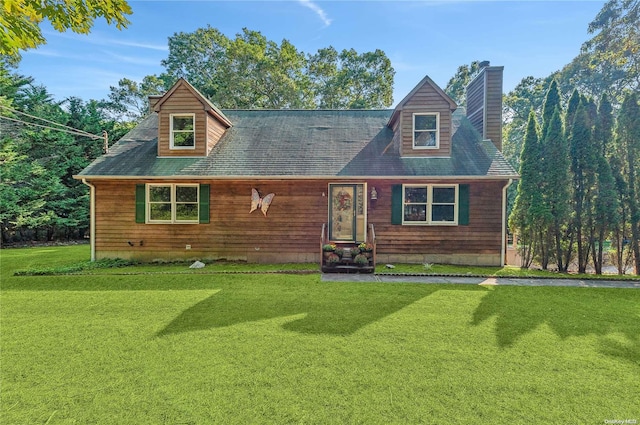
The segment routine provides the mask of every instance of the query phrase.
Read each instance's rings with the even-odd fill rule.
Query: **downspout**
[[[90,242],[91,260],[92,262],[96,261],[95,242],[95,232],[96,228],[95,213],[95,186],[87,181],[84,177],[81,182],[86,185],[90,188]]]
[[[506,216],[507,208],[507,191],[509,187],[513,182],[513,179],[509,179],[507,184],[503,187],[502,202],[502,237],[501,260],[501,267],[504,267],[506,263],[506,258],[507,244],[506,231],[507,225],[506,220],[507,220]]]

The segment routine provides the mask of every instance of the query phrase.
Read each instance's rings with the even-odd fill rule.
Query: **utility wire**
[[[55,130],[77,135],[88,137],[96,139],[102,139],[104,136],[99,136],[58,123],[39,117],[31,115],[21,111],[2,105],[0,105],[0,108],[8,110],[12,112],[24,115],[31,118],[43,121],[47,123],[55,125],[64,128],[55,128],[34,123],[32,123],[12,118],[0,114],[0,117],[13,121],[29,125],[37,126],[42,128]]]
[[[0,115],[0,118],[19,123],[27,125],[37,126],[38,127],[67,133],[80,136],[87,137],[94,139],[103,139],[103,136],[99,136],[84,132],[75,129],[71,130],[68,130],[64,128],[57,128],[39,124],[35,123],[32,123],[13,118],[2,115]],[[71,127],[64,126],[64,127],[71,128]]]

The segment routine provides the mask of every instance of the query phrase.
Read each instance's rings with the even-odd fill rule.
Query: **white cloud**
[[[312,10],[323,22],[326,28],[333,22],[327,15],[325,11],[319,6],[315,3],[310,0],[298,0],[300,4]]]
[[[132,47],[160,51],[168,51],[168,45],[155,44],[133,41],[121,40],[110,37],[104,37],[96,31],[89,35],[70,33],[64,33],[44,31],[43,32],[47,38],[54,37],[66,39],[97,45],[112,46],[116,45],[128,47]]]

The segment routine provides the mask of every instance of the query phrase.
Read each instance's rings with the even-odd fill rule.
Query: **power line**
[[[5,115],[0,115],[1,118],[3,118],[28,125],[32,125],[48,129],[60,131],[76,135],[88,137],[96,139],[101,139],[104,137],[85,132],[85,131],[76,129],[72,127],[51,121],[40,117],[34,116],[18,110],[2,105],[0,105],[0,108],[8,110],[12,112],[24,115],[31,118],[43,121],[47,123],[55,125],[64,128],[55,128],[38,124],[11,118]]]
[[[0,118],[19,123],[27,125],[30,125],[51,130],[64,132],[70,134],[84,137],[88,137],[94,139],[103,139],[104,136],[95,135],[74,129],[73,130],[69,130],[62,128],[57,128],[39,124],[35,123],[32,123],[13,118],[4,115],[0,115]],[[64,126],[64,127],[71,128],[71,127]]]

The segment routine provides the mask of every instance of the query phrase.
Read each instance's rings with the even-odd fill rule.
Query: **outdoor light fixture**
[[[375,187],[372,187],[370,194],[370,199],[373,200],[377,200],[378,194]]]

